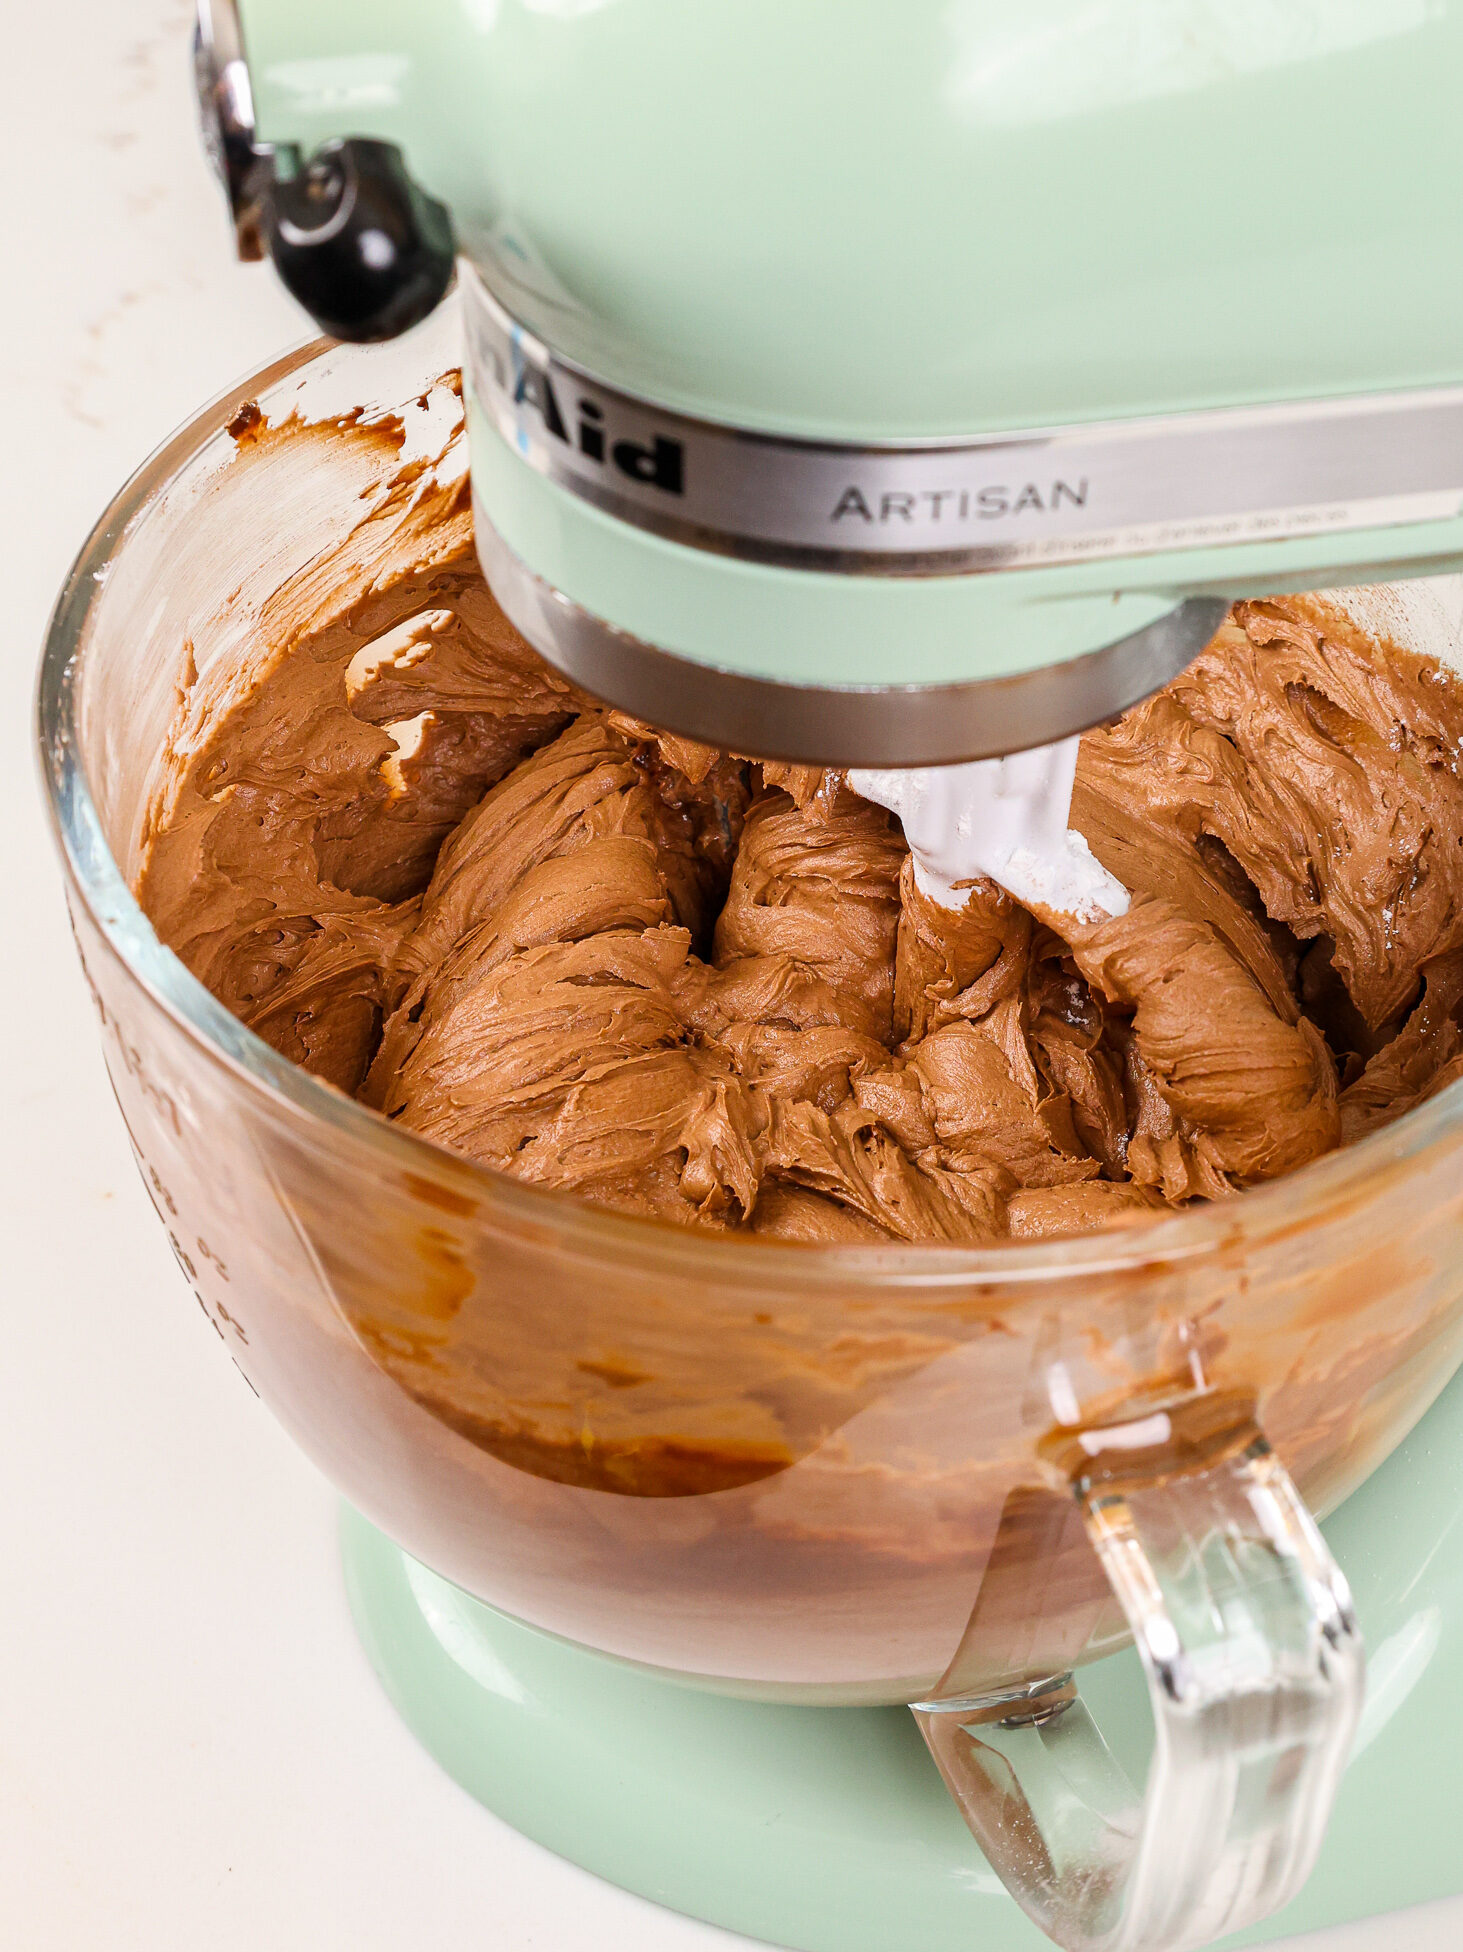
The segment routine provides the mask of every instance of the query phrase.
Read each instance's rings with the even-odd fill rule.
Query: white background
[[[265,267],[235,265],[221,203],[194,139],[186,7],[175,0],[50,0],[8,9],[0,71],[0,265],[5,266],[0,372],[0,587],[6,599],[0,661],[0,1025],[0,1826],[0,1944],[37,1952],[385,1952],[438,1946],[704,1952],[745,1943],[616,1891],[523,1840],[457,1790],[398,1725],[353,1638],[337,1571],[332,1490],[289,1446],[237,1375],[180,1278],[131,1164],[73,955],[31,755],[31,681],[48,607],[75,550],[110,493],[157,442],[208,397],[308,330]],[[1304,1940],[1312,1952],[1463,1945],[1463,1902]]]

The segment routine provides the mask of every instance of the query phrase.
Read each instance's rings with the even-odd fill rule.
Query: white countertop
[[[704,1952],[745,1942],[622,1893],[521,1838],[470,1800],[416,1747],[384,1699],[353,1637],[337,1568],[334,1495],[241,1382],[182,1282],[133,1167],[72,948],[31,756],[31,686],[47,611],[70,560],[103,503],[149,449],[205,399],[309,330],[266,268],[233,263],[224,211],[195,141],[184,0],[57,0],[11,12],[0,79],[4,195],[0,259],[7,267],[0,534],[9,604],[0,676],[7,889],[0,1003],[6,1038],[0,1218],[7,1278],[0,1303],[0,1513],[0,1940],[40,1952],[383,1952],[438,1946]],[[1463,1944],[1463,1899],[1301,1940],[1312,1952],[1441,1951]]]

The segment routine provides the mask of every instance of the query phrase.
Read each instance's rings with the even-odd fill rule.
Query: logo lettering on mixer
[[[519,354],[511,393],[515,409],[535,412],[546,434],[596,466],[609,466],[631,480],[678,497],[684,493],[685,453],[682,441],[656,432],[646,441],[615,437],[601,405],[588,398],[574,396],[571,428],[547,370]]]
[[[851,518],[869,525],[916,522],[955,523],[992,520],[1026,514],[1055,514],[1067,507],[1086,508],[1089,480],[1084,475],[1073,482],[1057,479],[1045,484],[1029,482],[1015,486],[996,484],[973,488],[948,488],[940,490],[866,492],[856,484],[845,487],[832,510],[830,520],[835,524]]]

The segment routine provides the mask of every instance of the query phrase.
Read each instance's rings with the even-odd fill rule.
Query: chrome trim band
[[[543,343],[505,311],[469,264],[462,275],[470,379],[476,397],[504,439],[530,466],[565,490],[623,520],[690,546],[761,562],[844,573],[912,576],[997,571],[1434,521],[1463,514],[1463,386],[1059,427],[991,437],[861,445],[790,438],[692,419],[607,386]]]
[[[958,684],[875,687],[818,687],[749,676],[667,652],[620,630],[551,587],[508,548],[475,502],[477,550],[486,578],[509,620],[549,662],[589,692],[666,729],[753,756],[826,765],[884,767],[939,764],[993,756],[1052,742],[1110,718],[1169,681],[1201,650],[1228,613],[1225,598],[1192,597],[1155,623],[1083,656],[1013,676]]]

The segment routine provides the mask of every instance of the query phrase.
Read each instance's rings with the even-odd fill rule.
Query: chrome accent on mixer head
[[[925,576],[1039,567],[1449,519],[1463,512],[1463,387],[1437,388],[1061,426],[992,436],[857,444],[796,438],[696,419],[618,391],[558,354],[510,316],[471,266],[463,265],[464,305],[471,386],[497,431],[528,464],[566,491],[633,525],[693,547],[769,564],[853,574]]]
[[[271,147],[257,144],[254,101],[236,0],[197,0],[193,53],[200,130],[207,154],[225,191],[234,225],[237,254],[242,261],[257,262],[266,255],[262,230],[262,196],[267,172],[262,167],[274,153]]]
[[[751,756],[826,765],[880,767],[936,765],[1005,754],[1056,741],[1109,719],[1169,681],[1190,662],[1222,623],[1229,606],[1223,597],[1191,596],[1162,619],[1090,653],[1012,676],[958,684],[830,688],[782,682],[710,666],[651,645],[598,617],[543,581],[507,546],[475,503],[477,550],[486,578],[509,620],[548,661],[586,690],[661,727]]]

